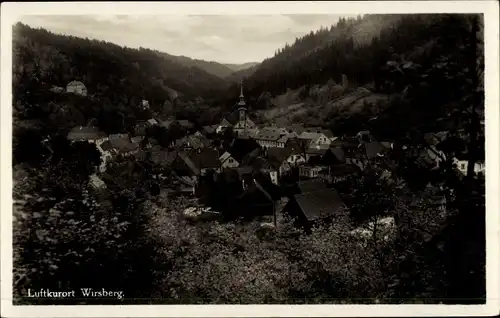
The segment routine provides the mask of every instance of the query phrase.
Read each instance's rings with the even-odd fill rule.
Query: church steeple
[[[243,81],[241,81],[240,92],[240,97],[239,95],[240,100],[238,104],[239,120],[241,122],[245,122],[247,114],[246,115],[247,109],[246,104],[244,99],[243,88]]]
[[[241,107],[245,107],[246,105],[244,98],[243,89],[243,79],[240,83],[240,97],[239,95],[240,100],[238,104]]]

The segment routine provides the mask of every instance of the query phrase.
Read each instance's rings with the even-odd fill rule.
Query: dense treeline
[[[89,93],[109,98],[114,102],[126,102],[119,100],[134,97],[146,99],[161,104],[169,97],[166,87],[176,90],[190,99],[200,96],[206,98],[215,97],[214,92],[224,88],[226,84],[221,78],[210,74],[195,66],[187,67],[173,59],[171,55],[144,48],[136,49],[126,48],[107,42],[54,34],[43,29],[34,29],[19,23],[13,27],[13,66],[14,82],[23,82],[23,77],[36,75],[39,81],[46,82],[52,85],[65,87],[71,80],[80,80],[87,86]]]

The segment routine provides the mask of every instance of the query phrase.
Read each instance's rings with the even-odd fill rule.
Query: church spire
[[[244,98],[243,89],[243,80],[241,80],[240,85],[240,99],[243,99]]]

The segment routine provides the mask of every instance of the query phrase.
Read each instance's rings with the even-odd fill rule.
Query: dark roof
[[[89,127],[79,126],[74,128],[68,133],[67,138],[70,140],[84,140],[97,139],[106,137],[107,136],[96,127]]]
[[[206,138],[204,138],[191,135],[187,137],[187,141],[188,141],[191,147],[196,148],[201,148],[207,146],[207,142]]]
[[[203,126],[202,128],[202,132],[206,134],[211,134],[215,133],[216,128],[213,127],[213,125],[209,126]]]
[[[138,144],[134,143],[131,142],[129,138],[124,136],[112,138],[112,140],[110,135],[110,141],[112,148],[113,148],[120,152],[125,152],[132,151],[138,148]]]
[[[236,138],[228,148],[227,150],[235,160],[241,163],[246,155],[257,149],[260,149],[260,147],[256,141],[252,139],[244,139]]]
[[[208,148],[202,149],[197,149],[190,151],[188,155],[191,160],[196,166],[198,169],[209,168],[219,168],[221,165],[219,158],[219,152],[216,150]]]
[[[195,175],[199,175],[200,174],[200,170],[197,166],[191,159],[187,153],[183,152],[179,152],[178,155],[178,156]]]
[[[230,124],[234,125],[238,122],[239,118],[239,112],[236,110],[233,111],[227,115],[224,119],[226,119]]]
[[[323,132],[322,130],[323,134],[329,138],[333,138],[334,136],[332,131],[328,130],[323,130]]]
[[[264,128],[260,130],[254,138],[257,139],[262,140],[273,141],[277,141],[282,135],[282,134],[279,130],[275,129]]]
[[[193,127],[194,125],[193,123],[188,120],[177,120],[177,123],[184,128],[188,129]]]
[[[330,188],[315,191],[294,195],[294,198],[308,221],[310,221],[327,217],[332,216],[341,211],[341,208],[346,206],[345,205],[337,190]]]
[[[387,148],[386,148],[379,142],[375,141],[373,142],[369,142],[364,145],[366,150],[366,154],[369,159],[376,157],[379,153],[383,153]]]
[[[319,190],[327,188],[326,187],[326,186],[322,180],[314,179],[310,180],[298,181],[297,185],[300,191],[300,193],[305,193]]]
[[[273,165],[277,163],[278,167],[292,154],[293,150],[290,148],[269,147],[268,149],[267,147],[267,155],[268,159]]]
[[[287,148],[297,149],[306,148],[309,146],[310,142],[310,140],[303,139],[297,138],[289,138],[286,145]]]
[[[151,151],[151,159],[154,163],[158,163],[162,164],[169,165],[174,161],[177,156],[177,152],[173,151],[170,152],[162,149],[156,149]]]
[[[262,150],[260,148],[256,148],[249,153],[245,155],[242,159],[241,163],[245,165],[251,165],[251,164],[254,160],[260,156]]]
[[[277,200],[281,198],[281,195],[279,187],[274,184],[269,177],[261,173],[256,173],[253,177],[256,185],[259,190],[271,201],[273,201]]]
[[[330,149],[326,148],[321,148],[311,147],[306,150],[306,154],[313,155],[322,155],[326,154],[326,152]]]
[[[335,157],[341,162],[343,162],[345,161],[345,157],[344,150],[342,148],[338,147],[333,147],[329,149]]]
[[[111,142],[108,140],[107,140],[103,142],[100,146],[102,150],[107,151],[111,150],[112,148]]]

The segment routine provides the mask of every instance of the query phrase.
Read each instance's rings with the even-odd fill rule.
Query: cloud
[[[43,27],[53,32],[108,41],[124,46],[133,47],[141,46],[166,52],[175,55],[182,55],[200,59],[211,60],[227,63],[241,63],[259,61],[271,56],[277,48],[282,47],[287,43],[293,43],[296,38],[324,26],[335,24],[340,16],[336,15],[124,15],[36,16],[23,16],[20,21],[33,27]]]

